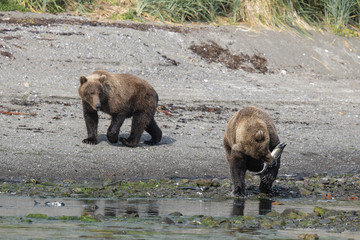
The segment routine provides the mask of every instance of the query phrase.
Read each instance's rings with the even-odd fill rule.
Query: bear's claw
[[[83,139],[83,141],[81,142],[92,145],[96,145],[97,144],[97,140],[96,139],[86,138],[88,139]]]

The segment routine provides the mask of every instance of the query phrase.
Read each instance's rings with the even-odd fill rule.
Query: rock
[[[184,215],[183,214],[177,211],[175,212],[173,212],[168,215],[173,216],[179,217]]]
[[[85,211],[92,212],[93,212],[99,208],[96,204],[91,203],[85,206]]]
[[[99,215],[95,215],[94,213],[90,212],[85,212],[81,214],[80,220],[86,222],[97,222],[102,221],[104,220],[103,216]]]
[[[139,214],[137,213],[126,213],[128,214],[124,214],[123,216],[129,218],[135,218],[139,217]]]
[[[224,220],[220,222],[219,225],[220,226],[226,229],[231,229],[232,227],[232,223],[228,220]]]
[[[195,183],[199,186],[211,186],[212,182],[212,179],[197,179]]]
[[[331,185],[334,185],[337,181],[337,179],[333,178],[332,177],[329,181],[330,186]]]
[[[180,185],[183,185],[188,183],[191,181],[188,179],[181,179],[179,182]]]
[[[216,187],[220,187],[221,185],[221,184],[219,180],[220,179],[215,178],[213,179],[212,180],[211,186]]]
[[[75,188],[74,187],[73,192],[78,194],[83,192],[81,188]]]
[[[298,239],[309,240],[318,240],[319,238],[320,237],[316,234],[301,234],[303,235],[299,235],[298,238]]]
[[[175,224],[175,222],[171,219],[170,218],[165,216],[166,217],[162,217],[160,220],[160,223],[167,224]]]
[[[313,193],[312,192],[306,189],[302,188],[300,188],[300,191],[299,189],[301,195],[307,197],[305,196],[309,196]]]
[[[207,226],[217,226],[220,224],[211,216],[205,216],[202,218],[201,219],[202,224],[206,225]]]
[[[284,217],[292,219],[296,219],[304,217],[302,216],[303,214],[299,211],[295,209],[289,208],[285,209],[281,214],[282,217]]]
[[[264,229],[272,229],[273,227],[273,226],[272,222],[268,221],[263,222],[261,224],[261,228]]]
[[[327,210],[321,207],[316,206],[314,209],[315,216],[316,215],[317,215],[321,217],[324,217]]]
[[[325,178],[320,179],[320,181],[319,181],[321,184],[328,185],[330,182],[328,178],[324,177]]]
[[[275,211],[272,211],[268,213],[265,215],[268,217],[278,217],[280,214],[279,213]]]

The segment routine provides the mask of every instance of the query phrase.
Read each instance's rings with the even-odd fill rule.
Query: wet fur
[[[151,136],[151,140],[144,142],[150,145],[158,144],[162,137],[162,132],[158,126],[154,118],[158,101],[158,95],[151,85],[144,80],[129,74],[111,74],[105,71],[94,71],[89,77],[81,76],[80,81],[79,94],[82,100],[84,117],[88,133],[88,137],[82,141],[88,144],[97,144],[98,109],[110,115],[112,119],[107,132],[107,138],[112,143],[118,142],[118,138],[121,126],[126,118],[132,117],[132,123],[130,136],[126,139],[122,138],[120,139],[123,144],[130,147],[136,146],[139,142],[142,134],[145,129]]]
[[[230,172],[234,187],[233,191],[234,195],[244,197],[245,195],[245,174],[247,170],[257,172],[261,170],[264,162],[272,162],[271,152],[280,142],[273,122],[269,115],[262,110],[256,107],[247,107],[240,110],[229,120],[225,133],[223,143],[227,160],[229,164]],[[259,189],[261,193],[272,194],[272,186],[280,167],[280,157],[275,164],[271,165],[265,172],[261,174],[261,180]]]

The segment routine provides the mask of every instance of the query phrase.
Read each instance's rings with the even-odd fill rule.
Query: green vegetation
[[[67,11],[79,13],[84,13],[94,11],[92,15],[98,17],[97,15],[114,20],[126,20],[141,21],[141,19],[156,19],[164,22],[187,23],[197,22],[216,23],[228,23],[232,24],[245,23],[252,25],[259,25],[277,28],[293,28],[299,30],[313,28],[329,27],[334,33],[345,36],[358,36],[360,25],[360,0],[126,0],[122,1],[112,0],[2,0],[0,4],[0,10],[5,11],[16,10],[23,11],[44,12],[57,13]]]
[[[0,11],[27,11],[27,9],[19,4],[13,0],[2,0],[0,3]]]
[[[132,8],[130,8],[125,12],[120,14],[118,13],[112,13],[111,17],[109,18],[112,20],[123,20],[138,21],[142,21],[140,17],[136,15],[136,9]]]
[[[232,13],[236,8],[235,4],[240,1],[216,0],[149,0],[139,0],[137,8],[138,14],[147,13],[151,15],[164,21],[177,22],[184,22],[188,21],[193,22],[211,22],[216,21],[217,17],[225,17]]]
[[[303,28],[326,25],[335,26],[335,29],[343,28],[352,26],[358,28],[360,27],[360,20],[359,16],[360,10],[360,0],[257,0],[216,0],[212,1],[208,0],[197,0],[193,1],[187,0],[138,0],[137,10],[137,14],[149,14],[163,21],[178,22],[216,22],[223,18],[227,18],[228,22],[233,23],[246,22],[253,25],[262,25],[280,28],[282,27]]]
[[[54,13],[58,13],[66,11],[83,12],[87,11],[97,0],[2,0],[0,4],[0,10],[3,11],[15,11],[13,10],[22,11],[45,12]]]
[[[92,213],[85,212],[81,215],[80,220],[80,221],[87,222],[97,222],[101,221],[98,217],[92,214]]]
[[[31,213],[27,215],[27,218],[32,218],[45,219],[49,219],[49,217],[45,214]]]

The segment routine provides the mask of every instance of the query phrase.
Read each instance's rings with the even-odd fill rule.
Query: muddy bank
[[[0,191],[2,194],[23,196],[52,197],[91,198],[122,198],[139,197],[162,198],[191,198],[228,199],[234,198],[231,194],[232,184],[229,179],[208,178],[206,179],[170,179],[166,178],[158,180],[156,179],[131,181],[123,180],[117,180],[113,178],[108,178],[101,181],[91,182],[81,182],[68,179],[60,182],[45,181],[34,179],[26,179],[20,182],[2,182],[0,186]],[[360,174],[346,174],[335,176],[317,174],[309,176],[279,176],[274,183],[274,192],[272,196],[276,198],[308,198],[330,200],[334,199],[339,200],[348,200],[357,201],[360,194]],[[259,193],[259,178],[251,174],[247,174],[246,179],[246,191],[249,199],[256,199],[259,197],[270,197]]]
[[[245,26],[173,26],[122,22],[112,23],[94,23],[88,19],[64,15],[52,15],[11,12],[0,14],[0,129],[0,175],[3,180],[39,179],[46,180],[101,180],[111,176],[117,179],[205,178],[228,178],[229,172],[222,145],[222,139],[227,121],[238,109],[250,105],[256,105],[266,110],[274,120],[281,140],[288,143],[282,158],[281,175],[307,175],[317,173],[356,173],[360,172],[359,159],[359,117],[358,106],[360,102],[359,63],[359,39],[347,39],[329,34],[310,32],[307,36],[261,29],[251,29]],[[100,115],[99,137],[100,143],[95,146],[88,146],[80,142],[87,135],[77,90],[80,75],[87,75],[95,69],[134,74],[145,79],[153,85],[159,95],[161,108],[155,117],[165,136],[160,145],[152,147],[142,144],[138,148],[130,149],[118,144],[110,144],[106,139],[106,131],[110,121],[108,115]],[[126,121],[119,134],[124,137],[128,135],[130,122]],[[144,134],[142,142],[150,136]],[[212,54],[205,55],[204,48]]]

